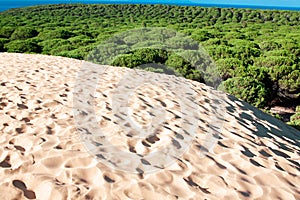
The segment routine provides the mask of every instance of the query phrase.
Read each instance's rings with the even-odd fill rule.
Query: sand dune
[[[96,148],[103,138],[93,141],[96,150],[100,152],[97,158],[87,151],[78,132],[73,113],[73,91],[77,74],[84,62],[78,60],[52,56],[0,53],[0,199],[6,200],[17,199],[117,199],[231,199],[300,199],[300,132],[272,117],[231,96],[213,90],[209,87],[195,82],[188,82],[196,95],[193,101],[198,107],[195,113],[191,107],[188,113],[180,112],[177,97],[156,85],[140,87],[132,97],[114,96],[114,88],[126,73],[133,73],[131,69],[107,67],[97,88],[95,95],[95,110],[98,126],[106,133],[105,138],[128,154],[143,158],[151,152],[159,151],[164,145],[179,146],[181,123],[177,121],[189,114],[185,124],[196,119],[195,137],[186,152],[180,157],[174,158],[175,162],[168,166],[153,166],[154,160],[141,159],[141,163],[128,163],[133,165],[142,166],[135,173],[125,172],[117,169],[127,157],[110,157],[110,163],[117,168],[113,169],[98,158],[109,155],[109,148]],[[113,115],[113,98],[128,98],[133,119],[142,127],[147,125],[151,117],[151,107],[162,106],[168,111],[164,117],[166,121],[163,128],[157,130],[155,137],[143,139],[135,138],[136,133],[127,125],[122,117]],[[181,80],[171,76],[148,73],[162,83]],[[212,149],[204,150],[210,139],[207,135],[212,132],[219,137]],[[218,116],[223,122],[220,127],[215,127],[214,116]],[[148,165],[158,170],[154,173],[144,173]],[[89,123],[83,119],[77,123]],[[223,106],[220,111],[221,101]]]

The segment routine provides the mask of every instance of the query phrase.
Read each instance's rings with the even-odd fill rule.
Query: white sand
[[[132,174],[112,169],[93,157],[84,147],[79,137],[72,111],[73,101],[72,91],[77,73],[84,62],[73,59],[41,55],[35,55],[0,53],[0,200],[23,199],[118,199],[122,200],[131,199],[270,199],[300,199],[300,132],[265,114],[247,104],[225,94],[221,94],[202,84],[192,82],[192,87],[197,93],[197,103],[201,105],[196,133],[196,137],[188,151],[172,165],[156,173],[146,174]],[[117,130],[117,125],[108,120],[111,116],[111,104],[110,99],[114,88],[124,73],[131,70],[123,68],[108,68],[101,85],[97,90],[98,97],[95,101],[97,105],[96,113],[100,120],[99,125],[104,131]],[[171,128],[160,133],[158,141],[148,146],[142,145],[141,141],[135,141],[126,135],[118,134],[107,135],[113,143],[118,145],[125,151],[131,148],[137,152],[146,154],[167,144],[178,127],[176,119],[170,115],[166,117]],[[136,121],[146,125],[148,118],[140,111],[146,103],[155,105],[160,101],[153,102],[154,96],[165,103],[167,108],[180,114],[170,94],[163,98],[162,91],[154,87],[140,88],[140,94],[131,99],[132,109]],[[205,145],[205,137],[212,128],[211,116],[215,115],[214,106],[218,107],[217,103],[209,99],[212,94],[222,96],[226,107],[220,114],[225,120],[219,139],[212,152],[208,152],[203,158],[199,157],[200,147]],[[172,79],[168,76],[163,80],[159,75],[160,81],[168,81]],[[146,102],[141,101],[138,97],[143,97]],[[169,134],[168,138],[164,133]]]

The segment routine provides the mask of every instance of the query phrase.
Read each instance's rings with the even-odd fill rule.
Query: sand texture
[[[159,88],[160,84],[177,83],[182,79],[172,76],[141,72],[150,75],[158,84],[139,87],[133,95],[129,97],[124,93],[117,93],[115,89],[122,78],[133,71],[126,68],[106,67],[93,98],[97,125],[106,134],[101,138],[89,138],[99,156],[95,157],[85,147],[76,125],[89,123],[86,113],[82,112],[82,120],[75,120],[73,109],[73,92],[77,74],[85,62],[73,59],[42,55],[0,53],[0,200],[25,199],[55,200],[66,199],[113,199],[118,200],[136,199],[140,200],[177,199],[185,200],[192,199],[261,199],[266,200],[282,199],[293,200],[300,199],[300,132],[284,123],[229,95],[218,92],[203,84],[188,81],[190,87],[195,93],[190,105],[182,112],[179,107],[179,97],[165,88]],[[151,115],[161,115],[153,107],[162,107],[168,112],[163,117],[165,121],[162,127],[156,130],[153,137],[138,138],[139,131],[134,131],[127,118],[114,112],[114,98],[127,98],[130,106],[129,112],[132,113],[132,121],[136,121],[142,129],[151,121]],[[188,131],[182,134],[183,128],[195,124],[194,137],[190,146],[184,154],[174,158],[174,162],[168,166],[146,157],[152,152],[158,151],[166,145],[180,149],[182,138],[187,138]],[[111,147],[101,147],[104,138],[124,152],[124,156],[110,154]],[[208,134],[219,135],[218,139],[212,149],[205,149],[212,138]],[[126,155],[131,155],[138,160],[125,165],[123,161],[127,159]],[[117,169],[113,169],[104,162],[98,159],[103,158]],[[144,173],[151,167],[158,170],[154,173]],[[136,169],[136,172],[123,172],[127,170]],[[162,156],[169,152],[163,151]],[[132,78],[133,83],[138,79]],[[178,93],[182,89],[178,87]],[[222,124],[216,122],[222,120]],[[123,167],[123,171],[117,167]]]

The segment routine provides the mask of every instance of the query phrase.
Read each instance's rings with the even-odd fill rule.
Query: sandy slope
[[[190,148],[182,157],[177,157],[175,163],[155,173],[146,174],[140,169],[138,174],[127,173],[112,169],[93,157],[84,147],[79,137],[72,111],[73,101],[73,91],[76,75],[84,62],[72,59],[39,55],[32,55],[0,53],[0,199],[101,199],[247,199],[300,199],[300,132],[246,104],[230,96],[213,91],[209,87],[196,83],[191,83],[191,87],[197,94],[194,102],[198,104],[200,113],[192,113],[197,122],[196,136]],[[117,126],[122,123],[121,118],[116,119],[112,114],[112,95],[115,86],[129,69],[108,67],[97,89],[96,112],[99,126],[107,133],[106,137],[114,144],[119,145],[121,149],[135,155],[146,155],[166,144],[175,145],[180,127],[177,120],[183,117],[180,113],[174,97],[158,87],[151,86],[139,88],[139,93],[129,101],[136,121],[147,125],[148,115],[138,112],[142,109],[149,113],[148,107],[160,103],[168,109],[166,128],[160,130],[155,141],[132,139],[132,135],[125,135]],[[203,151],[208,134],[212,131],[221,135],[211,152]],[[212,117],[216,115],[224,118],[223,128],[214,127],[215,122]],[[174,81],[172,77],[164,75],[151,75],[163,82]],[[122,166],[118,159],[112,159],[115,166]],[[221,100],[225,106],[221,111],[217,109]]]

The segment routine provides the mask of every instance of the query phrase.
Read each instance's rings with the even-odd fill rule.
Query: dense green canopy
[[[102,42],[117,33],[136,28],[149,27],[166,27],[178,31],[187,35],[205,48],[216,64],[218,71],[224,82],[218,87],[260,108],[267,109],[274,105],[295,106],[300,104],[300,13],[295,11],[258,10],[225,8],[207,8],[188,6],[138,5],[100,5],[62,4],[58,5],[37,6],[18,9],[13,9],[0,13],[0,51],[50,54],[75,58],[83,59]],[[153,49],[143,49],[127,53],[116,58],[112,64],[122,66],[133,67],[150,62],[165,64],[187,78],[203,82],[203,76],[196,71],[193,65],[177,55]],[[119,41],[128,44],[135,42],[136,38],[134,34]],[[292,117],[291,125],[300,126],[299,113]],[[174,45],[182,45],[182,41],[174,39],[169,41]],[[152,45],[144,43],[142,46]]]

